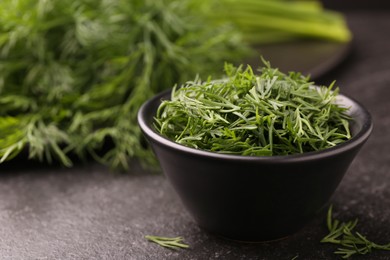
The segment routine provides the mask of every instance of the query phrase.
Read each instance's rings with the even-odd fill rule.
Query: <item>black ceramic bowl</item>
[[[353,119],[351,126],[352,138],[346,142],[325,150],[295,155],[258,157],[221,154],[199,150],[183,146],[159,135],[154,129],[152,123],[157,109],[162,99],[170,99],[170,91],[157,95],[142,106],[138,113],[138,120],[140,127],[153,149],[165,174],[188,210],[200,227],[215,234],[231,239],[243,241],[262,241],[283,238],[299,230],[321,210],[326,206],[331,197],[357,153],[368,138],[372,130],[372,122],[368,111],[360,104],[347,96],[339,95],[338,102],[344,106],[350,107],[349,112]]]

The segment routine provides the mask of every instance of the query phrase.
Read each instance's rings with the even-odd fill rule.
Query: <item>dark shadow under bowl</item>
[[[260,157],[220,154],[189,148],[162,137],[153,128],[154,117],[161,100],[170,98],[170,90],[156,96],[144,104],[138,112],[138,120],[140,127],[155,153],[165,174],[186,207],[199,226],[210,232],[230,239],[244,241],[263,241],[283,238],[299,230],[306,224],[327,204],[357,153],[368,138],[372,130],[372,122],[370,114],[362,105],[347,96],[339,95],[338,103],[350,108],[349,113],[353,120],[351,124],[351,130],[353,137],[349,140],[332,148],[316,152],[284,156],[268,156]]]

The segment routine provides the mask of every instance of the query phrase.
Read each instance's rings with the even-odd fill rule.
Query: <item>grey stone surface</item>
[[[198,228],[184,208],[163,175],[146,172],[137,166],[130,174],[118,174],[96,164],[79,165],[71,169],[31,165],[19,165],[0,165],[0,259],[134,259],[139,260],[158,259],[291,259],[296,256],[300,259],[338,259],[333,253],[335,247],[318,243],[327,231],[325,225],[325,212],[319,215],[301,231],[283,240],[259,244],[244,244],[218,238]],[[316,82],[326,84],[336,78],[342,92],[356,98],[369,109],[374,119],[374,132],[353,163],[332,199],[336,216],[344,220],[359,218],[357,229],[371,239],[380,243],[390,242],[390,33],[390,12],[350,12],[347,17],[355,38],[351,54],[341,66]],[[145,240],[144,235],[182,236],[191,247],[185,250],[175,251],[164,249]],[[390,259],[390,252],[374,252],[373,254],[355,259]]]

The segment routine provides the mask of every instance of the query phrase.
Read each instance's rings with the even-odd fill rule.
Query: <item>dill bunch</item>
[[[308,77],[304,77],[299,73],[292,72],[287,75],[274,68],[264,61],[265,65],[260,71],[259,75],[255,74],[250,66],[237,68],[230,64],[225,65],[226,79],[214,81],[210,79],[204,82],[199,79],[185,83],[181,88],[174,88],[171,95],[171,100],[164,100],[159,107],[155,119],[155,128],[162,135],[176,142],[193,148],[220,153],[253,156],[287,155],[322,150],[336,145],[348,140],[351,136],[349,129],[349,117],[346,113],[348,108],[342,107],[334,103],[339,91],[336,87],[333,91],[333,83],[328,87],[314,87]]]
[[[117,168],[128,168],[130,159],[137,158],[144,162],[152,158],[150,151],[142,145],[141,134],[136,122],[136,113],[141,104],[156,93],[198,73],[216,73],[217,64],[243,56],[244,48],[237,33],[225,24],[216,24],[209,21],[204,7],[208,1],[152,0],[3,0],[0,17],[0,162],[14,158],[23,150],[27,149],[30,158],[51,162],[55,160],[67,166],[72,166],[69,154],[75,154],[80,158],[91,156],[101,163]],[[105,143],[111,143],[109,149],[101,149]]]

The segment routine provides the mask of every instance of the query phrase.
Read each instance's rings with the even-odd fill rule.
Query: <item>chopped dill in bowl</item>
[[[163,136],[180,144],[197,149],[219,153],[252,156],[266,156],[285,155],[316,151],[332,147],[350,139],[348,108],[340,106],[335,102],[339,89],[333,89],[333,82],[329,87],[317,86],[299,73],[292,72],[285,74],[270,66],[268,62],[264,61],[265,66],[259,70],[259,74],[255,74],[250,66],[244,67],[235,67],[229,63],[225,65],[226,78],[216,81],[209,79],[203,82],[198,78],[185,84],[179,88],[174,87],[171,94],[171,100],[163,100],[157,111],[154,124],[155,129]]]

